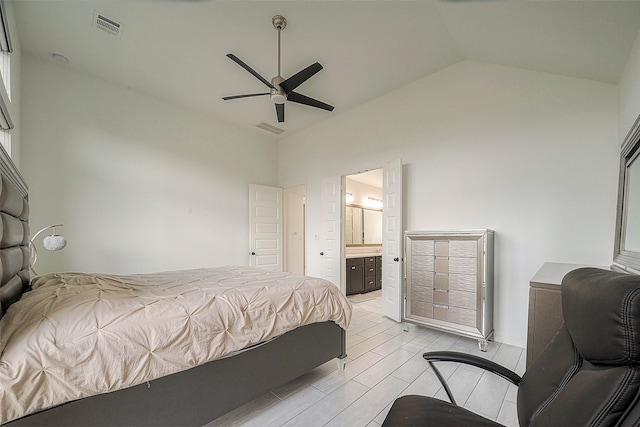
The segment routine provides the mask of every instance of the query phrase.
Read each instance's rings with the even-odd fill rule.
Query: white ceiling
[[[65,66],[83,70],[100,78],[256,131],[280,139],[343,112],[462,60],[474,60],[612,83],[617,83],[640,27],[640,1],[463,1],[201,1],[67,1],[14,1],[21,50],[52,60],[52,53],[62,54],[71,61]],[[263,84],[224,55],[232,52],[268,80],[277,74],[277,33],[270,21],[275,14],[284,15],[289,22],[282,34],[282,76],[286,78],[318,60],[325,68],[295,90],[335,106],[332,113],[287,102],[285,123],[277,123],[274,107],[267,96],[227,101],[222,101],[221,96],[267,91]],[[125,26],[120,38],[91,26],[95,10]],[[279,138],[254,126],[262,121],[286,130]]]

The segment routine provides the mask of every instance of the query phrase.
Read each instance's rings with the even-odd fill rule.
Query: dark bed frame
[[[338,367],[343,370],[346,359],[346,332],[332,321],[303,326],[243,352],[129,388],[76,400],[9,422],[4,426],[136,426],[140,425],[159,426],[201,426],[334,358],[338,358]],[[2,269],[0,288],[0,317],[29,287],[29,264],[28,187],[4,149],[0,148],[0,167],[2,178],[0,197],[0,216],[4,230],[0,242],[0,262]]]

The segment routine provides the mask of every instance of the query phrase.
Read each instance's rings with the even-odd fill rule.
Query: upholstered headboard
[[[10,304],[18,300],[24,292],[28,289],[30,280],[29,271],[30,256],[29,251],[29,223],[28,187],[14,164],[3,148],[0,147],[0,170],[1,174],[0,191],[0,222],[2,226],[0,230],[0,318],[5,313]]]

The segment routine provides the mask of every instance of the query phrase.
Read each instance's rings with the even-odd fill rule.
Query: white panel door
[[[383,254],[382,259],[383,263],[382,302],[382,311],[384,315],[400,323],[402,316],[402,285],[403,281],[402,254],[403,229],[402,224],[402,168],[401,159],[387,163],[383,168],[383,235],[382,246]]]
[[[332,282],[338,287],[342,289],[341,283],[343,258],[342,253],[342,249],[343,245],[342,240],[343,235],[342,226],[342,213],[344,209],[342,199],[343,177],[337,176],[322,179],[322,206],[324,218],[323,231],[323,248],[319,255],[322,257],[322,266],[323,278]]]
[[[281,188],[250,184],[249,192],[250,196],[249,204],[250,212],[250,260],[249,265],[277,271],[283,271],[283,205]]]

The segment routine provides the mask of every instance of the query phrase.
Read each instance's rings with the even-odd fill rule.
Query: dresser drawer
[[[464,258],[451,257],[449,260],[449,273],[467,274],[472,275],[477,275],[477,266],[478,262],[476,258]]]
[[[472,275],[456,274],[450,274],[448,277],[449,289],[454,290],[464,291],[471,292],[475,292],[478,286],[478,278]]]
[[[454,324],[475,327],[477,314],[475,310],[469,310],[450,306],[438,305],[434,304],[433,313],[433,318],[439,320],[448,322]]]
[[[419,287],[425,287],[434,288],[434,273],[431,271],[411,271],[411,280],[412,286]]]
[[[449,256],[452,257],[473,258],[477,258],[478,252],[478,245],[476,241],[451,240],[449,247]]]
[[[415,316],[422,318],[426,318],[430,319],[434,317],[434,307],[432,302],[419,301],[413,301],[411,305],[408,310],[409,311],[408,315]]]
[[[411,270],[419,270],[434,271],[434,256],[427,256],[419,255],[412,257],[412,261]]]
[[[417,239],[412,242],[412,254],[416,256],[434,256],[434,250],[435,244],[434,240],[425,240]]]
[[[477,296],[475,292],[465,292],[452,290],[447,294],[449,294],[448,303],[451,306],[473,310],[475,310],[477,306]]]

